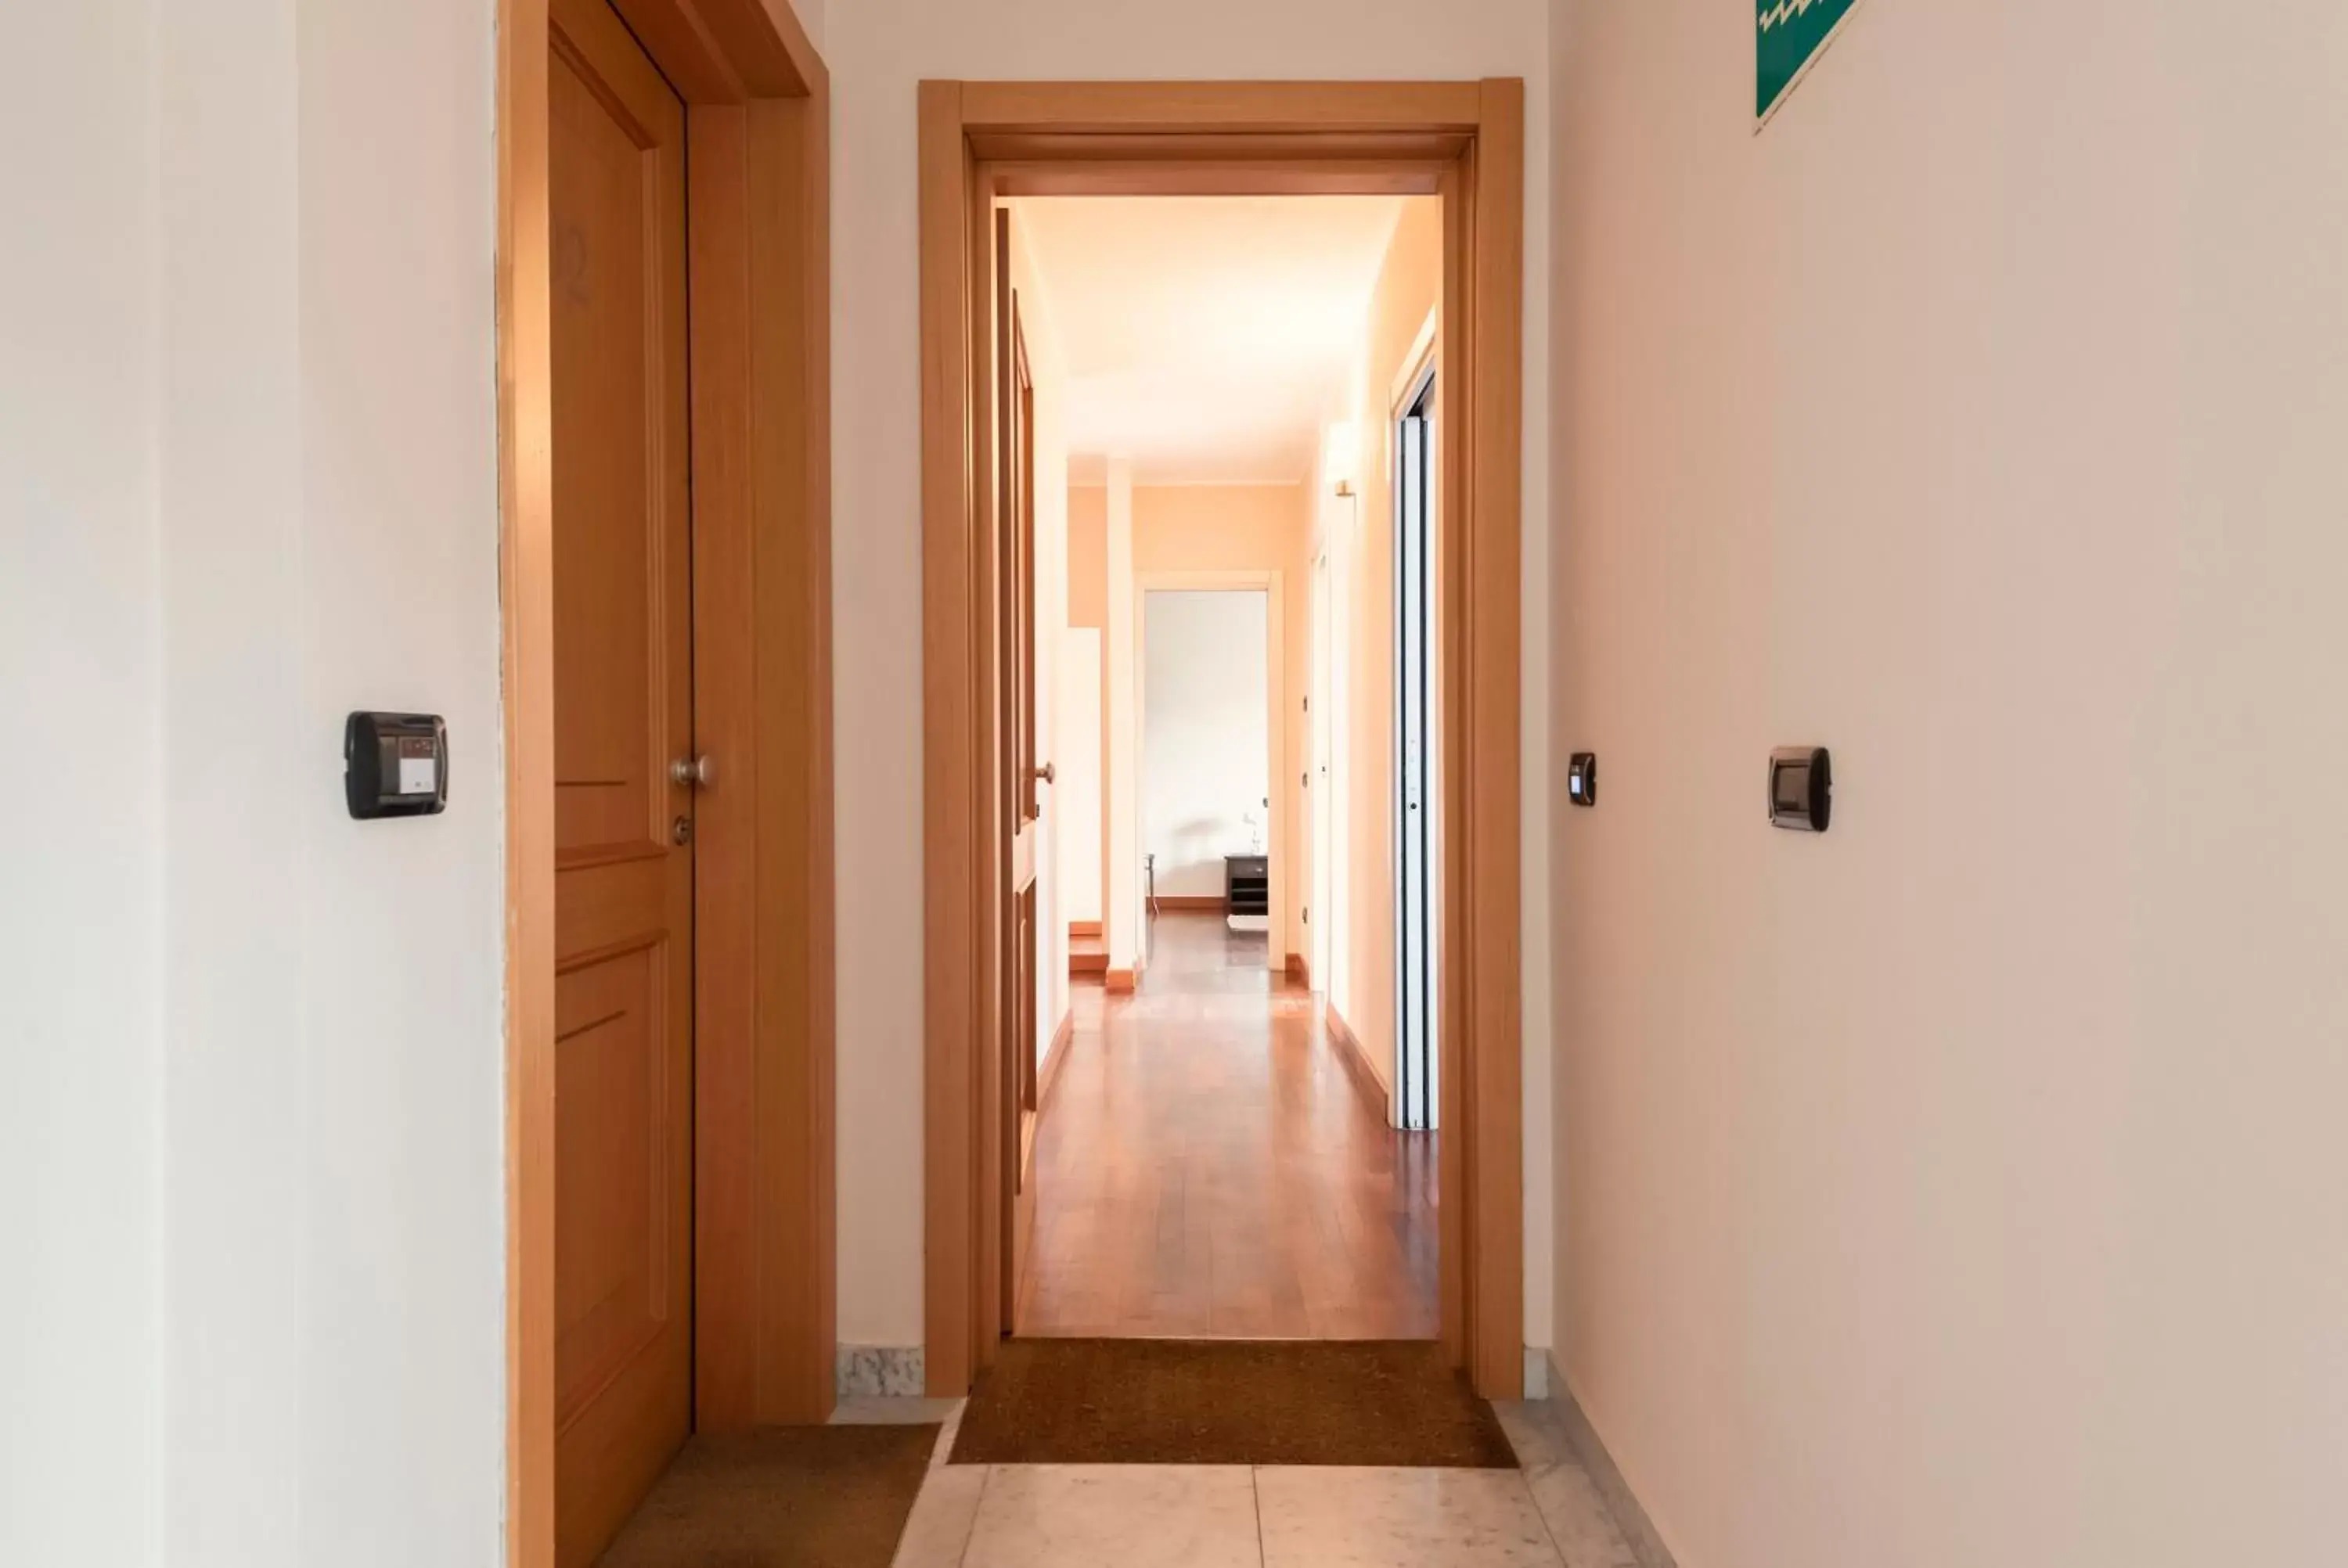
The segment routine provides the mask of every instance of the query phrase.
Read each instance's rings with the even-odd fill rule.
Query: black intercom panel
[[[1829,753],[1826,748],[1793,747],[1773,751],[1769,765],[1769,807],[1772,825],[1790,830],[1823,833],[1828,829],[1831,804],[1831,775]]]
[[[347,717],[345,740],[346,803],[351,815],[362,820],[439,814],[447,808],[448,750],[445,724],[440,716],[355,711]]]
[[[1568,794],[1570,804],[1582,807],[1594,807],[1597,784],[1597,761],[1594,753],[1574,753],[1569,762]]]

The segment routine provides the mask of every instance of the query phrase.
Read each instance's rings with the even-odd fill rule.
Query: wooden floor
[[[1109,998],[1098,985],[1077,981],[1070,1051],[1037,1135],[1038,1206],[1032,1262],[1020,1296],[1015,1331],[1038,1336],[1431,1338],[1438,1334],[1436,1135],[1392,1132],[1327,1040],[1317,999],[1269,969],[1264,936],[1229,932],[1220,916],[1167,912],[1155,920],[1153,950],[1137,994]]]

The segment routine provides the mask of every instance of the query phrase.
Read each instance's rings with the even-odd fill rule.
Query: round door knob
[[[714,782],[714,767],[711,760],[706,754],[694,757],[677,759],[671,764],[669,772],[673,784],[682,786],[709,787]]]
[[[1045,784],[1055,784],[1056,775],[1055,764],[1047,762],[1033,770],[1033,777]]]

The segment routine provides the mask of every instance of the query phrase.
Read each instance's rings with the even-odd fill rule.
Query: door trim
[[[829,77],[787,0],[613,0],[613,6],[686,104],[696,740],[720,770],[696,810],[695,1396],[697,1430],[824,1419],[834,1381],[833,877],[830,698]],[[498,372],[507,863],[507,1561],[520,1568],[551,1568],[554,1559],[554,774],[547,0],[498,0]]]
[[[984,215],[998,194],[1435,193],[1445,200],[1442,416],[1456,460],[1444,467],[1442,567],[1444,903],[1440,987],[1443,1088],[1442,1322],[1445,1345],[1488,1398],[1522,1392],[1523,1274],[1519,705],[1524,114],[1519,79],[1407,83],[1043,83],[923,81],[919,100],[924,633],[925,1340],[930,1393],[962,1394],[993,1355],[1001,1325],[982,1239],[999,1220],[987,1210],[983,1129],[997,1111],[983,1066],[995,1060],[1000,901],[989,835],[1003,817],[984,761],[995,753],[992,452],[987,325],[973,303],[993,297]]]

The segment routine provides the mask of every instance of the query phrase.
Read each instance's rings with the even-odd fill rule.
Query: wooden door
[[[997,381],[998,579],[1001,585],[1003,795],[1009,810],[1004,827],[1008,866],[1003,983],[1004,1021],[1001,1071],[1004,1151],[1002,1320],[1006,1333],[1016,1331],[1015,1306],[1029,1260],[1035,1211],[1038,948],[1036,863],[1041,810],[1038,785],[1051,776],[1035,760],[1034,392],[1016,292],[1012,286],[1011,214],[998,209],[995,233]]]
[[[591,1564],[685,1440],[691,1423],[693,782],[672,765],[692,756],[692,649],[686,359],[685,112],[679,100],[603,0],[552,0],[549,76],[556,835],[556,1476],[558,1563]]]

